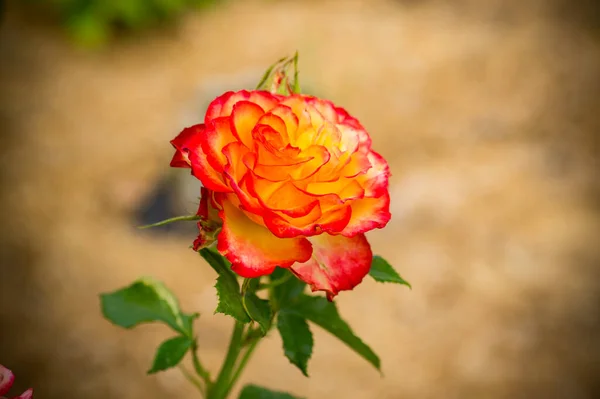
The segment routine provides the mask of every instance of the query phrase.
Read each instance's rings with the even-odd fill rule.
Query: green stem
[[[231,387],[231,375],[235,366],[236,361],[242,348],[242,343],[244,328],[244,324],[240,322],[236,321],[225,360],[214,385],[212,386],[208,396],[209,399],[225,399]]]
[[[179,365],[179,367],[186,379],[190,382],[195,386],[196,386],[201,393],[204,398],[206,394],[206,393],[205,389],[200,380],[199,380],[188,371],[183,365]]]
[[[179,216],[171,218],[151,224],[137,227],[140,229],[145,229],[153,227],[156,227],[179,221],[195,221],[200,219],[200,217],[196,215],[187,215],[183,216]]]
[[[248,362],[259,341],[260,341],[260,336],[250,343],[248,348],[244,354],[235,372],[234,373],[230,383],[229,388],[230,390],[234,386],[241,374]]]
[[[192,355],[192,359],[193,365],[197,375],[202,378],[208,391],[212,385],[209,372],[202,366],[197,353],[198,348],[196,339],[191,349]]]
[[[269,289],[280,285],[283,284],[293,277],[292,273],[287,273],[287,274],[280,278],[269,283],[260,285],[257,290]]]

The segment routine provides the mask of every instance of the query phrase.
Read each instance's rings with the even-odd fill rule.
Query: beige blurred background
[[[122,287],[143,274],[159,277],[180,296],[184,310],[203,312],[198,324],[202,359],[216,373],[230,333],[230,319],[212,313],[215,307],[214,273],[189,247],[194,237],[193,225],[140,233],[133,227],[139,223],[194,211],[198,185],[188,172],[167,168],[172,152],[169,142],[182,127],[199,122],[209,101],[223,91],[252,86],[270,63],[299,49],[302,82],[308,91],[335,101],[360,119],[372,134],[374,146],[391,163],[392,220],[386,229],[368,235],[375,251],[388,259],[413,286],[412,290],[367,280],[352,292],[341,294],[336,300],[343,316],[382,359],[383,379],[371,366],[323,331],[314,328],[316,343],[307,379],[284,358],[279,337],[274,332],[260,346],[242,380],[312,398],[550,398],[579,399],[600,397],[600,209],[599,205],[600,67],[600,9],[595,1],[292,1],[231,1],[201,12],[185,14],[176,24],[117,39],[102,49],[88,50],[75,46],[56,25],[21,11],[15,1],[7,1],[0,29],[1,222],[0,309],[0,361],[15,371],[19,388],[35,387],[36,398],[193,398],[198,396],[176,370],[146,377],[156,346],[171,334],[165,327],[148,325],[132,331],[118,330],[100,317],[98,293]]]

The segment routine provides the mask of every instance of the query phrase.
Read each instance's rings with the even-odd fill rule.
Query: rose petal
[[[16,399],[32,399],[33,397],[33,390],[34,389],[30,388],[17,397],[13,398]]]
[[[381,197],[360,199],[356,200],[351,203],[352,213],[351,217],[347,225],[341,234],[348,237],[352,237],[358,234],[366,232],[376,228],[381,228],[385,227],[391,218],[389,210],[390,199],[389,195],[386,191]]]
[[[5,367],[1,365],[0,366],[0,395],[4,395],[5,394],[9,391],[12,386],[14,382],[14,375],[10,370]]]
[[[273,109],[266,115],[271,115],[278,118],[284,122],[285,129],[275,129],[281,133],[282,137],[286,143],[291,143],[291,138],[295,137],[297,131],[299,126],[299,120],[291,108],[285,105],[279,105]]]
[[[231,188],[227,186],[223,180],[221,175],[216,172],[213,167],[209,164],[205,154],[201,151],[189,152],[188,155],[191,165],[193,175],[201,181],[204,186],[213,191],[218,192],[232,192]]]
[[[281,212],[271,211],[267,211],[263,216],[264,223],[277,237],[284,238],[303,236],[308,237],[324,233],[340,233],[347,225],[351,217],[351,207],[346,205],[331,209],[324,213],[321,210],[321,204],[317,204],[308,214],[301,217],[294,218]]]
[[[230,118],[221,117],[215,119],[204,129],[200,135],[201,145],[209,163],[219,173],[223,172],[224,166],[226,164],[227,160],[223,152],[224,147],[233,142],[237,142],[236,138],[231,131]]]
[[[194,137],[204,130],[205,126],[204,124],[199,124],[184,129],[170,142],[176,151],[170,163],[170,167],[177,167],[190,168],[190,162],[188,156],[188,150],[183,148],[189,148],[188,143],[193,140]],[[199,141],[196,142],[199,144]]]
[[[369,244],[364,235],[360,235],[350,238],[338,235],[321,234],[308,239],[313,246],[313,253],[311,259],[304,263],[294,264],[291,269],[299,278],[311,286],[313,291],[325,291],[330,302],[341,290],[350,290],[362,281],[365,275],[369,272],[372,260],[372,252]]]
[[[258,121],[264,114],[264,110],[257,104],[246,101],[240,101],[234,105],[230,120],[232,133],[248,148],[253,148],[253,141],[252,132]]]
[[[205,122],[207,124],[212,120],[219,117],[226,117],[231,115],[234,105],[240,101],[248,101],[261,107],[264,111],[268,111],[275,107],[279,101],[277,97],[266,91],[250,91],[252,92],[244,90],[236,92],[227,92],[213,100],[206,111]]]
[[[232,270],[243,277],[250,278],[270,274],[276,266],[288,267],[297,262],[305,262],[310,258],[312,251],[310,242],[305,237],[291,238],[279,238],[275,236],[265,227],[253,222],[238,208],[228,201],[222,203],[223,209],[219,215],[223,221],[223,226],[218,238],[217,248],[232,264]]]
[[[357,176],[357,180],[365,189],[365,197],[379,197],[388,192],[388,181],[391,174],[387,163],[383,157],[372,150],[368,155],[368,159],[372,166],[366,173]]]
[[[363,198],[365,191],[361,185],[354,179],[340,178],[342,179],[330,182],[312,182],[308,183],[303,191],[311,195],[321,196],[324,195],[335,194],[339,197],[341,201],[347,201],[347,200]]]
[[[318,198],[306,194],[296,188],[291,181],[277,183],[256,177],[248,180],[248,187],[252,195],[258,199],[262,206],[270,210],[274,210],[282,212],[288,215],[297,217],[307,215],[314,207],[318,202]]]

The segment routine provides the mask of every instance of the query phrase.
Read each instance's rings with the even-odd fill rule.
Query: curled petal
[[[225,183],[222,177],[209,163],[201,144],[203,141],[206,128],[205,124],[200,124],[184,129],[171,143],[176,149],[176,153],[172,161],[171,165],[177,167],[184,167],[184,161],[192,170],[192,174],[200,180],[204,186],[214,191],[221,192],[231,192],[231,190]]]
[[[351,202],[352,213],[351,217],[341,234],[345,236],[350,237],[369,231],[375,228],[383,228],[389,221],[391,217],[389,210],[390,198],[387,192],[380,197],[374,198],[365,198],[356,200]]]
[[[33,397],[33,389],[31,388],[27,390],[20,395],[14,398],[15,399],[32,399]]]
[[[383,157],[372,150],[368,155],[369,161],[371,163],[372,167],[364,174],[357,176],[357,179],[361,185],[365,188],[365,197],[379,197],[388,192],[388,181],[391,174],[387,163]]]
[[[237,141],[231,130],[230,122],[230,118],[216,118],[203,130],[200,136],[202,148],[210,165],[218,172],[223,172],[224,166],[227,161],[222,149],[229,144]]]
[[[14,374],[7,368],[1,365],[0,366],[0,395],[4,395],[5,394],[9,391],[12,386],[14,382]]]
[[[241,101],[247,101],[256,104],[261,107],[264,111],[268,111],[276,106],[279,100],[276,96],[266,91],[249,91],[243,90],[236,92],[227,92],[212,101],[207,110],[205,117],[205,123],[207,124],[214,119],[220,117],[226,117],[231,115],[235,104]]]
[[[323,234],[309,238],[313,248],[312,257],[306,262],[293,265],[290,270],[304,281],[310,285],[313,291],[325,291],[330,302],[341,290],[350,290],[362,281],[365,275],[369,272],[372,260],[372,253],[369,243],[363,234],[350,238],[338,235],[334,236],[327,234]]]
[[[205,124],[199,124],[183,129],[181,133],[170,142],[176,151],[170,163],[170,167],[176,167],[191,168],[188,155],[189,147],[189,143],[193,140],[195,136],[200,134],[205,128]],[[199,141],[195,139],[196,145],[199,145]]]
[[[280,211],[293,217],[298,217],[307,215],[315,206],[318,201],[316,197],[308,195],[299,190],[295,186],[291,181],[276,183],[257,177],[253,179],[249,179],[249,188],[251,192],[266,209]]]
[[[323,213],[321,209],[321,204],[317,204],[308,214],[301,217],[295,218],[280,212],[267,211],[263,216],[264,223],[272,233],[281,238],[285,238],[301,236],[308,237],[324,233],[338,233],[342,232],[349,222],[351,218],[352,211],[350,206],[346,205],[329,210]]]
[[[251,278],[272,273],[276,266],[288,267],[297,262],[305,262],[310,258],[312,251],[310,242],[305,237],[289,238],[279,238],[273,235],[267,228],[252,221],[238,208],[228,201],[222,203],[223,209],[219,214],[224,223],[218,238],[217,248],[232,264],[232,270],[243,277]]]
[[[285,105],[279,105],[270,111],[268,115],[274,116],[282,120],[285,125],[285,129],[276,129],[281,133],[286,143],[290,143],[291,138],[295,137],[296,132],[299,126],[299,121],[298,117],[294,114],[291,108]]]
[[[345,201],[353,199],[358,199],[364,197],[365,190],[356,180],[343,178],[335,181],[327,182],[312,182],[308,183],[303,191],[312,195],[321,196],[326,195],[335,194],[339,197],[341,201]]]
[[[258,105],[254,103],[246,101],[240,101],[234,105],[230,120],[231,122],[231,129],[234,135],[244,144],[249,148],[253,148],[253,141],[252,132],[258,121],[264,114],[264,110]]]
[[[204,186],[213,191],[220,192],[232,192],[231,188],[223,181],[222,175],[217,173],[208,161],[205,154],[201,151],[189,152],[188,155],[191,165],[193,175],[201,181]]]

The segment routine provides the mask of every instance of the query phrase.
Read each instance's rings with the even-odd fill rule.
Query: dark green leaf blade
[[[409,282],[408,282],[401,277],[387,261],[380,256],[377,255],[373,257],[371,268],[369,274],[375,281],[380,282],[388,282],[406,285],[410,288],[412,288]]]
[[[209,248],[205,248],[199,251],[201,255],[219,275],[215,286],[219,300],[215,313],[220,313],[231,316],[243,323],[249,323],[251,320],[244,308],[239,283],[234,273],[231,271],[229,262],[217,252]]]
[[[273,283],[284,281],[283,283],[275,286],[272,289],[271,299],[273,302],[274,307],[280,307],[280,304],[285,305],[293,302],[299,298],[304,291],[306,284],[295,276],[288,270],[283,268],[277,267],[270,276],[270,282]]]
[[[308,377],[307,368],[307,364],[312,354],[313,346],[313,337],[308,324],[305,319],[295,314],[283,310],[278,314],[277,327],[283,342],[284,355],[290,360],[290,362],[298,367],[304,375]]]
[[[135,282],[129,286],[110,293],[100,294],[102,311],[105,318],[117,325],[126,328],[131,328],[141,323],[161,321],[167,324],[176,331],[186,335],[191,335],[184,324],[178,302],[174,295],[159,281],[146,277]]]
[[[380,359],[372,350],[372,349],[356,336],[346,322],[340,316],[334,303],[329,301],[323,297],[316,297],[304,295],[297,303],[284,310],[294,313],[318,325],[335,336],[342,341],[358,354],[379,370],[380,370]]]
[[[250,384],[251,385],[246,385],[240,394],[239,399],[303,399],[283,392],[273,391],[265,388]]]
[[[155,356],[151,369],[146,373],[151,374],[174,367],[179,364],[189,349],[192,347],[193,339],[185,336],[178,336],[163,342],[159,347]]]
[[[270,328],[271,327],[272,313],[271,307],[268,300],[261,299],[255,293],[247,292],[244,296],[244,305],[247,315],[249,315],[251,319],[259,324],[263,335],[266,335]]]

